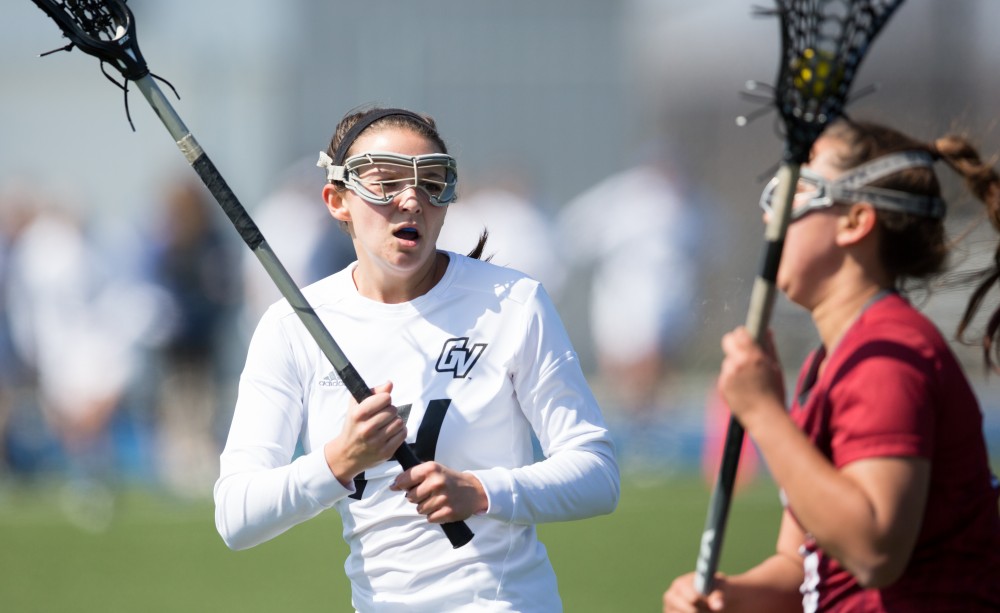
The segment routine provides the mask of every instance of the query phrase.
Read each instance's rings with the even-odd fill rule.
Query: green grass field
[[[102,533],[89,532],[76,526],[61,512],[55,489],[0,489],[0,611],[7,613],[99,612],[103,613],[254,612],[351,611],[349,587],[341,566],[347,549],[340,537],[340,521],[335,512],[328,513],[252,550],[229,552],[214,530],[211,501],[188,502],[136,490],[119,496],[113,522]],[[583,521],[543,526],[540,530],[558,575],[566,612],[659,612],[661,594],[673,577],[693,568],[709,495],[707,485],[693,476],[654,484],[625,481],[619,510],[609,516]],[[766,478],[739,492],[733,501],[721,565],[723,571],[739,571],[772,551],[780,509],[775,488]]]

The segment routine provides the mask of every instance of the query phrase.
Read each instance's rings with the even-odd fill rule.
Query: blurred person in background
[[[623,463],[645,470],[668,446],[658,439],[663,433],[665,391],[674,381],[675,366],[697,322],[700,258],[700,221],[692,195],[665,145],[659,144],[645,149],[643,162],[603,179],[566,204],[558,216],[558,243],[564,247],[569,267],[590,271],[589,326],[597,364],[597,394],[606,401],[613,432],[619,437]]]
[[[297,160],[277,179],[277,184],[252,211],[255,222],[270,246],[297,285],[303,287],[340,270],[354,260],[354,250],[348,237],[338,230],[323,207],[316,207],[316,194],[323,189],[323,177],[317,177],[315,160],[311,158]],[[268,307],[282,296],[254,253],[244,249],[242,268],[244,291],[244,303],[243,324],[251,330]]]
[[[13,433],[8,427],[19,412],[19,408],[30,391],[32,385],[30,372],[16,348],[13,338],[14,334],[9,305],[11,254],[15,240],[30,220],[36,205],[33,200],[37,195],[19,183],[11,183],[0,186],[0,480],[21,467],[13,466],[14,459],[8,449]]]
[[[512,268],[541,281],[550,295],[558,302],[565,275],[561,256],[552,239],[554,224],[531,197],[529,189],[519,177],[519,172],[499,172],[496,180],[482,183],[467,194],[464,190],[460,195],[461,205],[450,210],[439,239],[439,246],[444,249],[466,254],[475,248],[477,237],[487,228],[489,236],[487,255],[491,263]]]
[[[663,597],[664,612],[716,611],[993,612],[1000,610],[1000,482],[991,471],[979,403],[958,360],[936,326],[906,300],[906,291],[946,272],[951,245],[944,224],[946,210],[935,166],[947,166],[964,179],[970,192],[985,206],[985,219],[1000,233],[1000,177],[963,136],[947,136],[925,143],[878,124],[842,119],[830,125],[814,145],[810,159],[802,168],[775,286],[810,313],[823,344],[803,362],[788,411],[780,362],[770,339],[763,348],[742,327],[724,336],[719,387],[731,410],[752,438],[780,488],[784,505],[775,554],[742,574],[715,577],[715,589],[706,597],[696,593],[692,573],[676,579]],[[977,313],[986,316],[983,331],[976,334],[986,366],[1000,372],[1000,307],[986,299],[1000,290],[1000,245],[994,243],[991,261],[972,280],[973,292],[958,328],[959,340],[972,331]],[[776,182],[771,182],[760,200],[768,216]]]
[[[183,495],[206,496],[218,471],[218,455],[221,445],[215,435],[223,401],[218,385],[227,373],[227,338],[232,336],[241,296],[240,278],[232,272],[239,269],[238,247],[231,238],[231,232],[209,193],[198,180],[185,178],[166,182],[160,214],[148,232],[147,274],[149,282],[160,290],[162,315],[153,360],[152,384],[155,388],[155,422],[160,475],[170,489]]]
[[[30,197],[35,206],[10,245],[8,273],[7,302],[13,345],[19,359],[30,369],[34,379],[37,410],[44,421],[44,430],[29,414],[18,421],[28,432],[17,433],[35,438],[34,448],[49,457],[37,459],[46,467],[65,472],[68,482],[63,501],[70,518],[86,529],[100,530],[106,528],[113,512],[113,492],[118,470],[113,425],[134,374],[135,327],[131,325],[132,305],[120,299],[124,294],[108,275],[108,262],[102,258],[80,216],[63,202],[55,202],[39,192]],[[51,434],[63,456],[57,465],[44,438]]]

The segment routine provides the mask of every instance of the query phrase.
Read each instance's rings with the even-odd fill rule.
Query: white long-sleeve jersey
[[[221,475],[215,487],[216,527],[229,547],[240,550],[261,543],[334,506],[339,511],[350,552],[345,564],[356,610],[385,612],[508,611],[549,613],[561,610],[555,575],[534,524],[579,519],[612,512],[619,498],[619,474],[612,443],[564,327],[541,284],[515,271],[448,252],[450,262],[444,277],[430,292],[406,304],[385,304],[360,297],[352,281],[353,266],[306,288],[303,293],[369,386],[392,380],[394,405],[409,408],[407,440],[421,458],[477,475],[489,497],[488,511],[466,520],[475,536],[469,544],[454,550],[438,525],[429,523],[401,493],[387,489],[402,468],[392,460],[366,471],[347,489],[333,476],[325,461],[323,446],[340,433],[350,394],[290,306],[282,300],[265,312],[251,341],[228,441],[221,457]],[[531,433],[535,432],[546,459],[535,463]],[[304,453],[294,457],[299,442]]]

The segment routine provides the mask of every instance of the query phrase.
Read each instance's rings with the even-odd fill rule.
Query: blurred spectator
[[[240,281],[234,273],[239,267],[236,239],[210,194],[196,178],[179,180],[166,186],[160,216],[149,234],[149,259],[147,263],[149,280],[160,289],[165,300],[164,316],[160,322],[159,341],[153,363],[160,475],[176,493],[206,496],[218,471],[220,446],[215,437],[215,423],[229,418],[218,414],[222,405],[218,385],[226,370],[226,340],[234,331],[232,326],[240,301]]]
[[[589,325],[597,364],[596,387],[603,396],[609,421],[620,420],[616,430],[623,439],[623,456],[627,462],[629,452],[639,452],[644,444],[654,448],[663,445],[654,439],[654,424],[663,407],[665,389],[697,321],[700,225],[694,201],[665,150],[659,149],[643,162],[598,182],[568,203],[558,216],[559,240],[574,271],[583,269],[590,272]]]
[[[316,167],[315,157],[296,161],[279,179],[276,187],[251,213],[263,236],[298,286],[302,287],[340,270],[355,259],[351,239],[340,231],[335,221],[330,217],[321,195],[325,180],[324,172]],[[245,307],[243,322],[248,330],[252,330],[267,307],[281,298],[280,292],[251,250],[244,250],[242,271],[244,283]]]
[[[6,303],[10,319],[12,345],[22,363],[32,371],[37,389],[37,408],[44,420],[44,432],[29,412],[18,416],[21,434],[27,434],[35,450],[47,454],[46,458],[33,458],[45,467],[54,459],[45,437],[48,432],[63,455],[69,481],[64,502],[71,518],[83,527],[96,530],[106,528],[113,510],[111,489],[117,474],[112,425],[134,372],[134,329],[121,314],[130,308],[114,298],[115,286],[109,283],[100,253],[90,241],[82,220],[63,206],[55,206],[32,194],[38,205],[10,244]]]
[[[713,380],[705,412],[704,443],[702,450],[702,474],[708,487],[714,486],[719,474],[728,433],[731,415],[729,408],[717,387],[717,380]],[[757,477],[761,463],[757,449],[749,437],[745,437],[741,446],[735,481],[735,488],[741,488],[753,482]]]
[[[514,173],[508,173],[508,179],[475,188],[468,195],[463,190],[454,206],[450,207],[438,241],[440,248],[463,254],[470,253],[484,229],[490,232],[485,253],[492,263],[516,269],[542,282],[547,292],[555,299],[561,291],[565,275],[560,255],[552,240],[553,224],[532,199],[523,183],[516,180]]]
[[[23,362],[14,345],[12,324],[8,306],[10,261],[14,240],[29,221],[34,209],[31,192],[18,185],[6,185],[0,192],[0,479],[7,474],[11,460],[8,449],[9,434],[8,427],[22,398],[30,387],[31,378],[27,367]]]

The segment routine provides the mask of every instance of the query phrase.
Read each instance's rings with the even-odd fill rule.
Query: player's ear
[[[877,220],[876,209],[872,204],[865,202],[853,203],[846,214],[840,217],[838,225],[836,241],[838,245],[843,246],[855,244],[874,233]]]
[[[343,222],[351,222],[350,213],[345,204],[343,198],[344,191],[340,190],[332,183],[327,183],[322,190],[322,195],[327,208],[332,217],[337,220]]]

